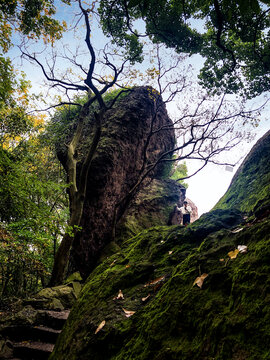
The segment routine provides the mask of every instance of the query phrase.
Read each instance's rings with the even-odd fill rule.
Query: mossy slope
[[[228,190],[215,207],[216,208],[237,208],[244,212],[251,213],[254,209],[256,215],[260,217],[259,213],[264,212],[263,207],[265,202],[266,208],[270,201],[270,173],[269,169],[270,139],[270,131],[268,131],[255,145],[238,170],[234,177]]]
[[[64,360],[109,359],[121,360],[134,359],[154,359],[158,360],[183,359],[214,360],[237,359],[270,359],[270,229],[269,212],[270,204],[268,193],[264,191],[258,178],[265,179],[266,174],[265,166],[252,175],[259,187],[260,194],[257,201],[247,202],[242,197],[237,209],[229,208],[228,201],[225,209],[217,209],[203,216],[197,221],[186,228],[178,226],[151,228],[124,242],[120,252],[112,256],[99,265],[89,277],[79,299],[73,309],[50,359]],[[251,218],[244,218],[240,211],[256,211],[259,202],[264,204],[264,211],[259,218],[252,214]],[[235,259],[230,259],[228,252],[234,250],[239,245],[248,245],[248,253],[239,253]],[[208,274],[201,288],[193,284],[196,277],[204,273]],[[127,319],[123,309],[135,311],[134,315]],[[106,322],[103,328],[95,335],[96,328],[104,319]],[[119,289],[123,291],[124,299],[116,299]],[[243,167],[238,176],[245,176]],[[254,195],[250,192],[245,192],[247,197]],[[268,159],[270,159],[270,149],[268,148]]]

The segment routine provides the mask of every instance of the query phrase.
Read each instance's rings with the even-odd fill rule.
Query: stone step
[[[61,330],[63,327],[69,315],[70,311],[70,310],[61,311],[43,310],[39,310],[38,313],[38,321],[37,319],[38,324],[46,326],[54,329]]]
[[[32,325],[10,325],[1,329],[1,336],[5,339],[6,343],[10,343],[11,349],[11,354],[7,357],[12,360],[47,360],[52,351],[57,338],[61,331],[69,315],[70,310],[61,311],[45,310],[38,310],[37,315],[35,320],[36,326]],[[3,358],[0,352],[0,359]]]
[[[14,326],[9,326],[5,328],[2,330],[2,334],[4,337],[8,337],[10,340],[15,341],[22,341],[26,340],[41,341],[51,343],[55,343],[57,338],[61,331],[60,329],[55,329],[44,326],[36,326],[16,325],[12,325]]]
[[[22,342],[14,343],[13,346],[14,346],[13,351],[13,357],[18,358],[22,360],[47,360],[53,350],[54,346],[54,344],[45,343],[39,342],[28,341],[24,341]]]

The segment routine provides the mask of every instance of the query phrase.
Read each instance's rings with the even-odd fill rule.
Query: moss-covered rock
[[[40,291],[31,298],[24,299],[23,302],[24,305],[30,305],[37,309],[43,309],[59,311],[66,309],[70,309],[72,307],[79,295],[82,287],[82,279],[79,273],[74,273],[69,276],[63,285],[52,287],[45,288]]]
[[[257,360],[270,358],[270,238],[269,199],[266,167],[258,164],[268,156],[268,163],[270,158],[270,150],[267,146],[260,157],[249,155],[250,162],[241,169],[228,191],[235,195],[229,202],[226,194],[216,209],[204,215],[197,221],[185,228],[180,226],[158,226],[143,231],[134,237],[123,242],[120,250],[103,261],[90,275],[72,311],[50,359],[61,360],[111,359],[118,360],[145,359],[168,360],[172,359],[195,360]],[[250,170],[253,166],[252,161],[256,162],[256,170],[252,176],[259,194],[244,190],[240,187],[250,183]],[[260,217],[247,217],[244,213],[255,214],[261,203],[265,207]],[[236,252],[238,245],[247,245],[247,252]],[[200,288],[194,280],[202,275],[204,280]],[[235,250],[235,259],[229,256]],[[99,324],[104,325],[97,331]]]
[[[143,187],[130,204],[125,214],[116,228],[116,238],[119,243],[124,239],[130,238],[145,229],[159,225],[167,225],[171,214],[173,211],[175,204],[182,206],[185,198],[186,190],[184,186],[173,180],[163,179],[153,179],[147,186]]]
[[[242,211],[250,214],[255,211],[259,215],[264,212],[268,206],[270,201],[270,176],[269,165],[270,143],[270,131],[268,131],[255,145],[238,170],[232,180],[230,187],[226,193],[217,204],[214,208],[237,208]]]

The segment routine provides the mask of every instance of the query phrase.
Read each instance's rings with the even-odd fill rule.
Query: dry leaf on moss
[[[240,253],[246,253],[247,251],[247,246],[245,245],[238,245],[237,249],[238,249]]]
[[[162,276],[158,278],[149,282],[150,283],[145,284],[144,287],[148,287],[149,286],[154,285],[165,279],[165,276]]]
[[[124,299],[124,296],[121,290],[119,290],[119,292],[117,296],[112,299],[114,300]]]
[[[202,288],[203,283],[205,279],[208,275],[209,274],[203,273],[202,275],[196,278],[193,284],[193,286],[196,285],[201,288]]]
[[[237,249],[233,250],[235,251],[230,251],[228,254],[228,255],[230,258],[231,259],[235,259],[237,256],[239,252],[239,250]]]
[[[95,333],[96,334],[105,326],[106,322],[104,319],[99,325],[96,330]]]
[[[134,311],[127,310],[123,308],[123,310],[125,314],[125,315],[127,318],[131,316],[136,312]]]
[[[116,264],[117,259],[115,259],[110,265],[110,267],[114,266],[115,262]]]
[[[233,233],[237,233],[243,230],[243,228],[237,228],[231,231]]]
[[[144,302],[152,295],[148,294],[147,296],[142,298],[141,300]]]

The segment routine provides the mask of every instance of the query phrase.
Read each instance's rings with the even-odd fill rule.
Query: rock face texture
[[[231,185],[228,191],[213,210],[185,228],[178,226],[159,226],[143,231],[134,237],[125,241],[117,253],[106,259],[91,273],[82,291],[56,344],[51,360],[117,359],[164,360],[172,359],[193,360],[228,359],[241,360],[269,359],[270,313],[269,299],[270,289],[270,217],[270,171],[269,167],[270,155],[270,132],[257,145],[247,158]],[[247,245],[247,252],[239,252],[238,245]]]
[[[173,224],[171,221],[174,205],[182,206],[185,196],[186,191],[185,187],[173,180],[154,179],[138,193],[134,200],[130,203],[129,208],[117,227],[116,236],[117,240],[125,240],[135,235],[139,232],[150,227],[161,225]],[[181,224],[178,222],[174,224]]]
[[[75,238],[71,254],[74,270],[79,270],[84,279],[95,266],[97,258],[102,251],[105,245],[111,242],[115,220],[119,220],[129,202],[129,196],[116,208],[117,204],[125,198],[130,190],[137,182],[142,172],[142,168],[155,162],[163,153],[173,149],[175,140],[173,125],[167,114],[165,106],[160,96],[150,88],[143,87],[134,89],[125,97],[117,102],[115,106],[106,112],[102,130],[102,136],[96,154],[89,171],[90,176],[88,180],[86,198],[81,224],[82,230]],[[92,121],[91,117],[86,121],[78,152],[79,162],[77,166],[80,170],[80,164],[84,160],[85,150],[91,142],[92,128]],[[58,155],[65,168],[66,157],[64,143],[68,140],[61,139]],[[148,175],[155,178],[162,176],[165,166],[162,162]]]
[[[188,198],[186,198],[187,203],[188,201],[188,206],[190,206],[192,210],[190,221],[191,223],[197,220],[198,218],[198,209],[194,202],[192,201]]]

